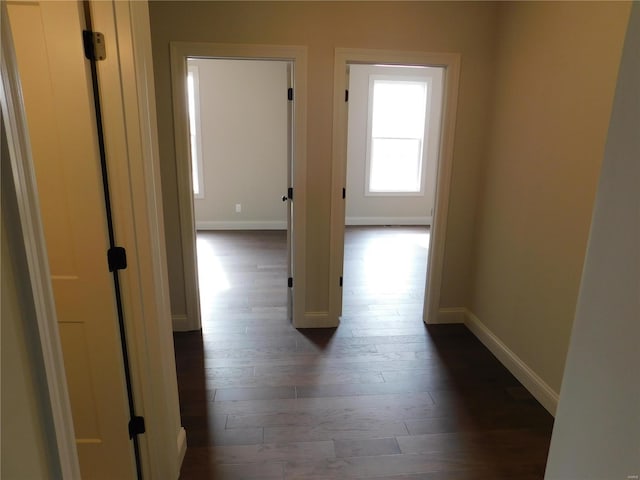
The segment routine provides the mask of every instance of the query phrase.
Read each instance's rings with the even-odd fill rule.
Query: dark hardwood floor
[[[543,479],[553,419],[472,334],[463,325],[437,325],[425,327],[421,320],[423,300],[428,230],[418,227],[357,228],[348,228],[345,245],[344,316],[338,329],[295,331],[286,319],[285,237],[283,232],[214,232],[197,234],[203,321],[203,332],[175,333],[175,341],[182,420],[187,432],[188,447],[180,479],[318,479],[454,480]]]

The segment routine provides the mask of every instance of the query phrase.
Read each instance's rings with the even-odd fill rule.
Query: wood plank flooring
[[[188,448],[180,479],[320,479],[452,480],[543,479],[553,419],[463,325],[437,325],[425,327],[421,320],[429,230],[419,227],[348,228],[345,241],[344,316],[338,329],[296,331],[288,323],[284,232],[210,232],[197,234],[203,321],[203,331],[174,334],[182,419],[187,432]]]

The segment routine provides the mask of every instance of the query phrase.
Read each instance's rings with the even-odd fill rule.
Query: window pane
[[[196,135],[191,134],[190,139],[191,157],[192,167],[192,175],[193,193],[197,196],[200,192],[199,177],[197,157],[196,158],[195,152],[197,152],[197,140]]]
[[[372,137],[415,138],[422,138],[425,124],[426,96],[427,83],[421,82],[415,82],[380,80],[374,80],[373,90]]]
[[[372,138],[371,148],[369,190],[373,192],[419,192],[420,190],[422,144],[421,139],[404,139]]]
[[[187,78],[188,110],[190,137],[190,155],[192,168],[193,188],[193,193],[197,196],[200,192],[199,178],[198,169],[198,165],[197,134],[196,126],[195,89],[194,77],[193,72],[189,71]]]

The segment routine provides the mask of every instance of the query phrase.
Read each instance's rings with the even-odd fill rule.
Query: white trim
[[[448,307],[444,308],[440,308],[437,317],[430,323],[435,324],[464,324],[466,320],[467,313],[467,309],[463,307]]]
[[[449,307],[439,309],[437,319],[430,324],[464,324],[496,357],[545,408],[551,415],[555,415],[557,407],[559,395],[484,324],[480,320],[477,316],[464,307]]]
[[[45,379],[53,424],[57,455],[60,466],[60,477],[66,479],[81,479],[71,409],[62,354],[44,235],[41,217],[34,169],[26,118],[6,3],[2,1],[0,5],[1,37],[0,73],[1,77],[0,101],[6,132],[12,174],[30,282],[43,361]]]
[[[298,46],[221,44],[192,42],[170,42],[170,48],[176,166],[183,267],[185,283],[185,297],[188,322],[192,330],[201,329],[196,251],[196,229],[191,182],[191,173],[188,169],[187,123],[185,102],[186,57],[242,59],[264,59],[288,61],[293,62],[294,87],[295,91],[294,99],[293,180],[294,195],[293,212],[293,240],[292,247],[293,269],[295,273],[295,287],[293,291],[293,320],[305,318],[305,304],[306,266],[305,262],[306,242],[306,116],[307,74],[307,48]]]
[[[148,426],[147,433],[140,437],[140,450],[144,477],[153,478],[178,478],[179,470],[176,436],[181,428],[170,309],[164,233],[162,200],[149,15],[147,1],[125,2],[113,1],[91,1],[94,29],[104,33],[109,56],[97,66],[102,98],[103,117],[114,218],[114,229],[118,243],[126,246],[129,259],[128,268],[120,273],[121,287],[130,358],[136,414],[144,416]]]
[[[304,316],[302,320],[298,319],[294,322],[295,328],[331,328],[337,326],[335,320],[330,317],[329,312],[325,311],[319,312],[305,312]]]
[[[193,203],[193,196],[192,175],[189,152],[189,144],[188,119],[186,105],[186,55],[178,56],[179,52],[174,54],[174,47],[172,43],[171,50],[172,90],[173,102],[175,150],[179,216],[180,222],[185,303],[187,321],[190,325],[188,330],[196,330],[201,329],[200,306],[196,249],[195,218]]]
[[[437,322],[443,273],[453,155],[454,139],[460,69],[460,55],[455,53],[433,53],[359,49],[336,48],[334,64],[334,85],[332,163],[330,257],[329,276],[329,307],[330,317],[337,324],[342,308],[342,290],[337,279],[342,275],[344,252],[345,202],[341,195],[346,183],[347,122],[348,110],[344,97],[344,93],[348,86],[347,71],[348,64],[374,64],[442,67],[445,69],[444,78],[443,106],[435,204],[430,246],[428,256],[427,278],[423,316],[426,323]]]
[[[395,225],[401,226],[418,225],[423,225],[427,226],[432,224],[432,216],[404,217],[399,217],[396,216],[392,217],[346,217],[345,222],[345,226],[365,226],[370,225],[374,226]]]
[[[559,395],[539,376],[486,326],[480,320],[476,315],[466,309],[466,319],[465,324],[469,329],[498,359],[523,385],[544,407],[550,414],[554,416],[557,409]]]
[[[287,230],[287,221],[196,221],[196,231],[207,230]]]
[[[171,316],[172,320],[172,330],[176,332],[181,332],[194,330],[191,328],[191,324],[188,320],[187,315],[183,314],[175,314]]]
[[[180,426],[177,437],[177,451],[178,453],[177,464],[179,468],[181,467],[186,453],[187,447],[187,441],[186,432],[184,428]]]

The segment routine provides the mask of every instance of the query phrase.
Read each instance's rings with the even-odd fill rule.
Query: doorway
[[[171,42],[171,52],[175,135],[182,245],[182,254],[185,284],[186,312],[184,318],[174,319],[174,330],[198,330],[202,327],[196,250],[197,242],[198,215],[205,210],[197,194],[194,199],[194,185],[201,181],[204,187],[204,197],[207,198],[207,169],[206,158],[200,170],[203,175],[202,179],[195,178],[190,155],[198,146],[192,148],[189,128],[187,87],[189,64],[196,64],[200,61],[237,62],[233,65],[246,67],[252,63],[286,68],[286,83],[280,96],[286,103],[286,113],[288,122],[285,157],[282,161],[287,168],[285,175],[267,171],[243,171],[240,178],[256,177],[274,175],[287,181],[279,193],[263,193],[273,200],[259,202],[246,197],[249,204],[237,197],[237,191],[221,202],[226,205],[229,216],[226,220],[207,220],[214,223],[201,223],[200,228],[219,228],[230,224],[243,229],[281,226],[284,219],[287,235],[287,265],[288,275],[282,279],[288,286],[288,314],[293,325],[297,326],[304,313],[303,302],[299,301],[299,292],[304,292],[304,224],[305,198],[303,189],[297,190],[295,185],[303,185],[306,177],[305,158],[305,143],[306,49],[301,47],[275,47]],[[284,201],[286,213],[283,220],[260,220],[247,216],[271,205],[282,210]],[[249,91],[241,92],[240,98],[232,99],[238,104],[243,104]],[[244,147],[252,144],[253,139],[245,137],[242,141]],[[242,136],[242,127],[234,131]],[[206,154],[206,146],[202,144],[202,152]],[[206,131],[201,138],[208,137]],[[202,79],[199,86],[202,93]]]
[[[425,323],[437,323],[439,310],[451,170],[451,162],[459,70],[459,56],[455,54],[428,54],[370,50],[336,49],[334,72],[334,161],[332,173],[332,210],[330,310],[337,324],[343,313],[343,297],[346,293],[345,262],[345,238],[350,225],[424,225],[430,228],[417,243],[423,243],[428,238],[429,248],[425,248],[426,269],[418,313]],[[399,128],[405,121],[387,122],[388,117],[406,118],[416,115],[410,110],[423,101],[428,110],[423,123],[416,126]],[[381,94],[379,102],[383,108],[385,103],[393,110],[402,102],[410,107],[405,113],[389,111],[381,115],[382,122],[375,121],[375,92],[378,86]],[[352,102],[364,104],[359,110],[368,113],[365,120],[353,119]],[[425,100],[398,101],[411,90]],[[367,85],[354,93],[356,83]],[[359,140],[353,140],[352,133],[359,130]],[[347,159],[359,158],[358,166]],[[427,75],[428,79],[419,77],[421,73]],[[385,89],[390,101],[385,101]],[[422,125],[424,135],[418,135]]]
[[[291,318],[291,296],[287,292],[291,270],[290,255],[286,254],[291,232],[291,202],[288,195],[291,169],[292,105],[289,94],[292,82],[293,63],[285,61],[189,57],[187,61],[187,86],[194,211],[197,246],[198,276],[203,330],[207,319],[212,320],[233,310],[248,310],[264,304],[263,291],[255,288],[256,283],[264,283],[266,274],[271,281],[273,308],[282,307],[282,315]],[[263,250],[275,252],[267,262],[257,253]]]
[[[344,276],[342,317],[378,313],[384,313],[394,324],[409,317],[419,317],[423,311],[429,234],[433,213],[441,125],[443,68],[357,64],[349,66],[346,200]]]

